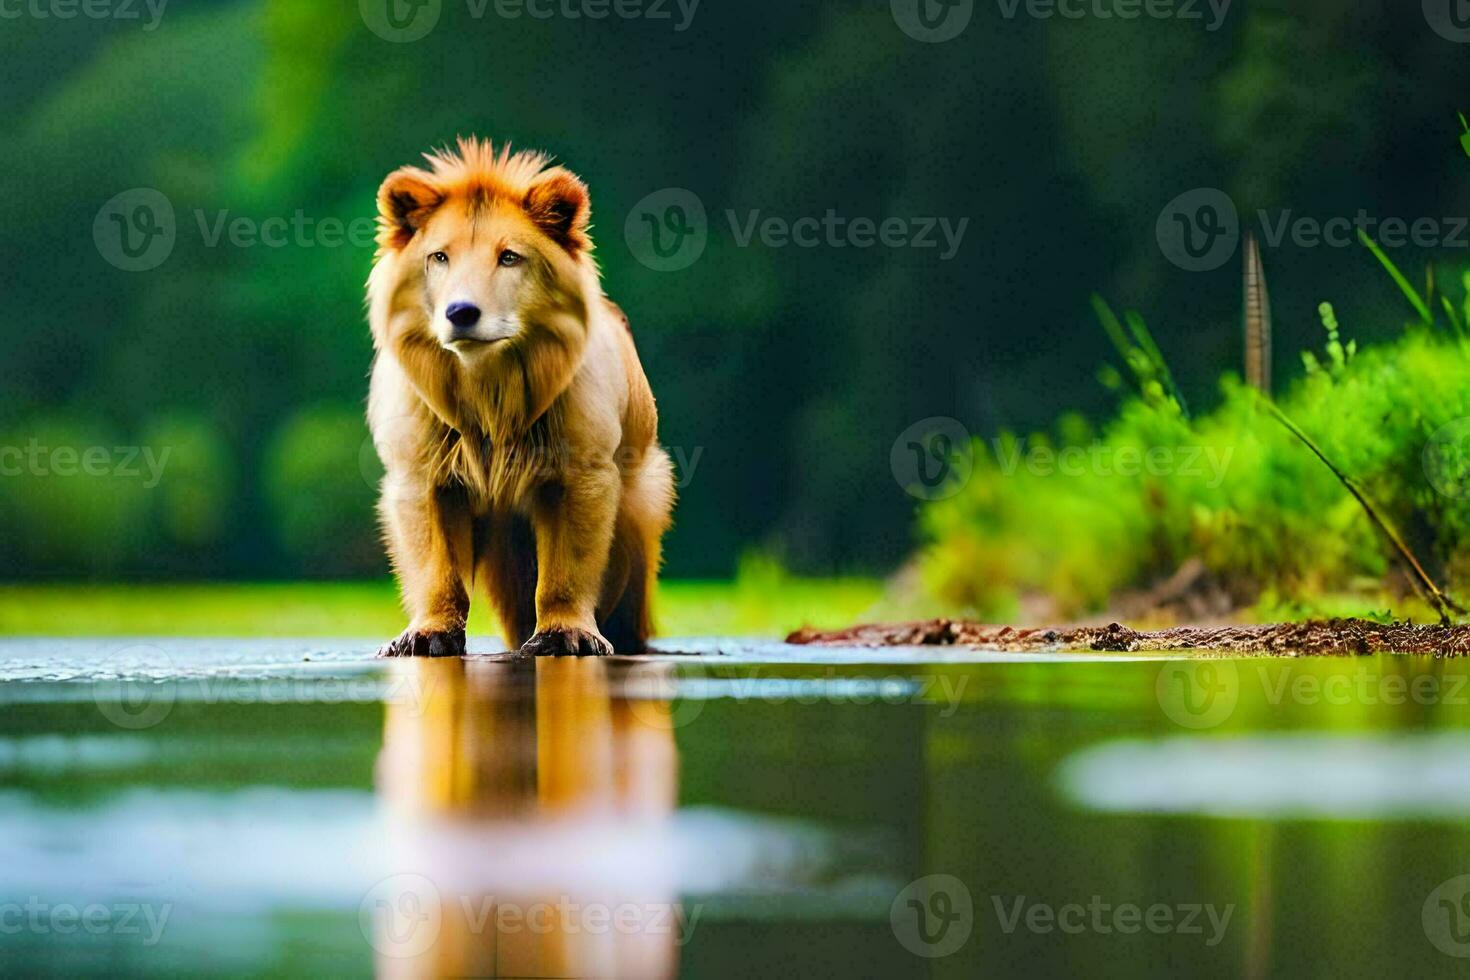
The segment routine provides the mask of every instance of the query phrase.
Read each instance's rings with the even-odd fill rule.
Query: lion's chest
[[[447,475],[465,488],[476,510],[522,510],[529,503],[538,487],[555,480],[564,467],[563,454],[547,441],[530,439],[497,441],[486,435],[467,435],[456,439],[445,461]]]

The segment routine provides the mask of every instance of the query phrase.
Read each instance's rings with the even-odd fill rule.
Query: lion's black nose
[[[481,310],[472,303],[464,302],[457,302],[450,305],[446,311],[447,319],[457,328],[467,329],[476,325],[481,317]]]

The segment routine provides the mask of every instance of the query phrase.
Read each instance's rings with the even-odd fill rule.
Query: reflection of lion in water
[[[369,937],[377,951],[379,976],[627,977],[650,980],[677,974],[680,939],[692,930],[698,910],[688,913],[679,905],[667,839],[659,832],[677,799],[677,760],[668,702],[622,697],[627,668],[600,659],[485,662],[450,660],[400,662],[396,667],[377,772],[378,793],[392,823],[388,891]],[[636,670],[663,670],[661,663]]]
[[[538,654],[599,654],[642,651],[651,629],[649,603],[673,500],[672,467],[656,440],[656,407],[622,313],[603,295],[588,233],[590,206],[585,184],[538,153],[494,151],[489,142],[461,140],[457,151],[429,156],[429,169],[407,167],[390,174],[379,191],[379,254],[368,285],[375,358],[368,406],[374,439],[387,471],[380,506],[387,541],[411,620],[406,632],[382,651],[389,655],[461,655],[472,587],[484,583],[510,646]]]

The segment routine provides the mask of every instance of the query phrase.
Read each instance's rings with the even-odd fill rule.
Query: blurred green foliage
[[[278,431],[266,451],[264,472],[273,525],[278,530],[280,547],[315,577],[337,577],[370,564],[377,545],[360,533],[364,513],[370,513],[375,498],[376,472],[362,462],[364,455],[372,456],[370,439],[362,416],[344,407],[322,406],[298,412]],[[357,479],[343,479],[345,473]]]
[[[1345,609],[1317,600],[1360,590],[1377,599],[1393,552],[1337,478],[1230,373],[1221,379],[1219,407],[1190,421],[1142,369],[1136,390],[1125,396],[1116,416],[1095,431],[1080,420],[1067,420],[1052,433],[974,442],[974,474],[960,492],[925,508],[923,567],[927,582],[948,602],[999,618],[1013,616],[1028,592],[1050,596],[1065,617],[1097,610],[1122,591],[1146,588],[1195,557],[1239,602],[1302,612]],[[1355,340],[1343,345],[1334,309],[1326,302],[1320,307],[1327,338],[1323,352],[1303,354],[1309,371],[1280,396],[1278,404],[1366,494],[1451,592],[1470,589],[1470,343],[1454,324],[1410,324],[1399,339],[1358,350]]]
[[[1166,263],[1153,237],[1163,203],[1197,185],[1227,189],[1246,217],[1257,206],[1320,216],[1470,214],[1455,112],[1464,52],[1391,3],[1269,0],[1235,7],[1218,32],[1189,21],[1007,18],[982,3],[964,34],[940,45],[907,38],[883,3],[701,4],[687,31],[654,20],[472,17],[476,5],[445,3],[439,26],[415,43],[391,44],[367,29],[354,2],[194,0],[169,6],[155,30],[130,21],[18,17],[0,31],[0,63],[10,109],[0,121],[0,256],[7,282],[0,318],[0,428],[7,440],[172,449],[158,487],[111,478],[3,477],[0,500],[4,577],[381,575],[386,569],[359,458],[361,409],[371,352],[361,301],[372,247],[292,234],[282,247],[213,238],[230,221],[368,219],[381,176],[465,132],[548,149],[589,181],[607,290],[628,312],[662,412],[661,439],[697,459],[666,549],[670,575],[728,576],[752,546],[804,572],[892,569],[914,546],[914,505],[888,469],[892,440],[919,418],[953,416],[979,436],[1042,427],[1067,410],[1096,420],[1110,408],[1107,389],[1088,382],[1108,343],[1092,323],[1086,297],[1096,289],[1146,313],[1192,408],[1218,400],[1213,379],[1239,357],[1234,269],[1190,275]],[[1394,287],[1375,278],[1345,291],[1363,255],[1287,245],[1268,254],[1281,347],[1316,346],[1316,300],[1330,294],[1364,343],[1385,337]],[[740,246],[726,216],[821,216],[830,208],[846,219],[935,216],[971,222],[953,260],[923,249]],[[622,237],[635,202],[666,186],[694,190],[710,214],[709,248],[692,268],[661,274],[638,264]],[[162,191],[177,212],[177,244],[156,270],[126,273],[99,255],[92,226],[105,201],[138,186]],[[953,554],[977,548],[975,574],[1005,559],[983,543],[955,540]],[[1178,426],[1138,411],[1137,427]]]

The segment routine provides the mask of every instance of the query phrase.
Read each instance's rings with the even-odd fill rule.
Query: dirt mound
[[[1340,619],[1266,625],[1211,627],[1184,627],[1148,632],[1135,631],[1116,623],[1103,627],[1017,628],[943,619],[907,623],[862,625],[836,631],[798,630],[786,639],[793,644],[861,646],[960,646],[1010,652],[1055,651],[1105,651],[1128,652],[1193,650],[1278,656],[1325,655],[1364,655],[1378,652],[1455,657],[1470,654],[1470,625],[1381,624],[1357,619]]]

